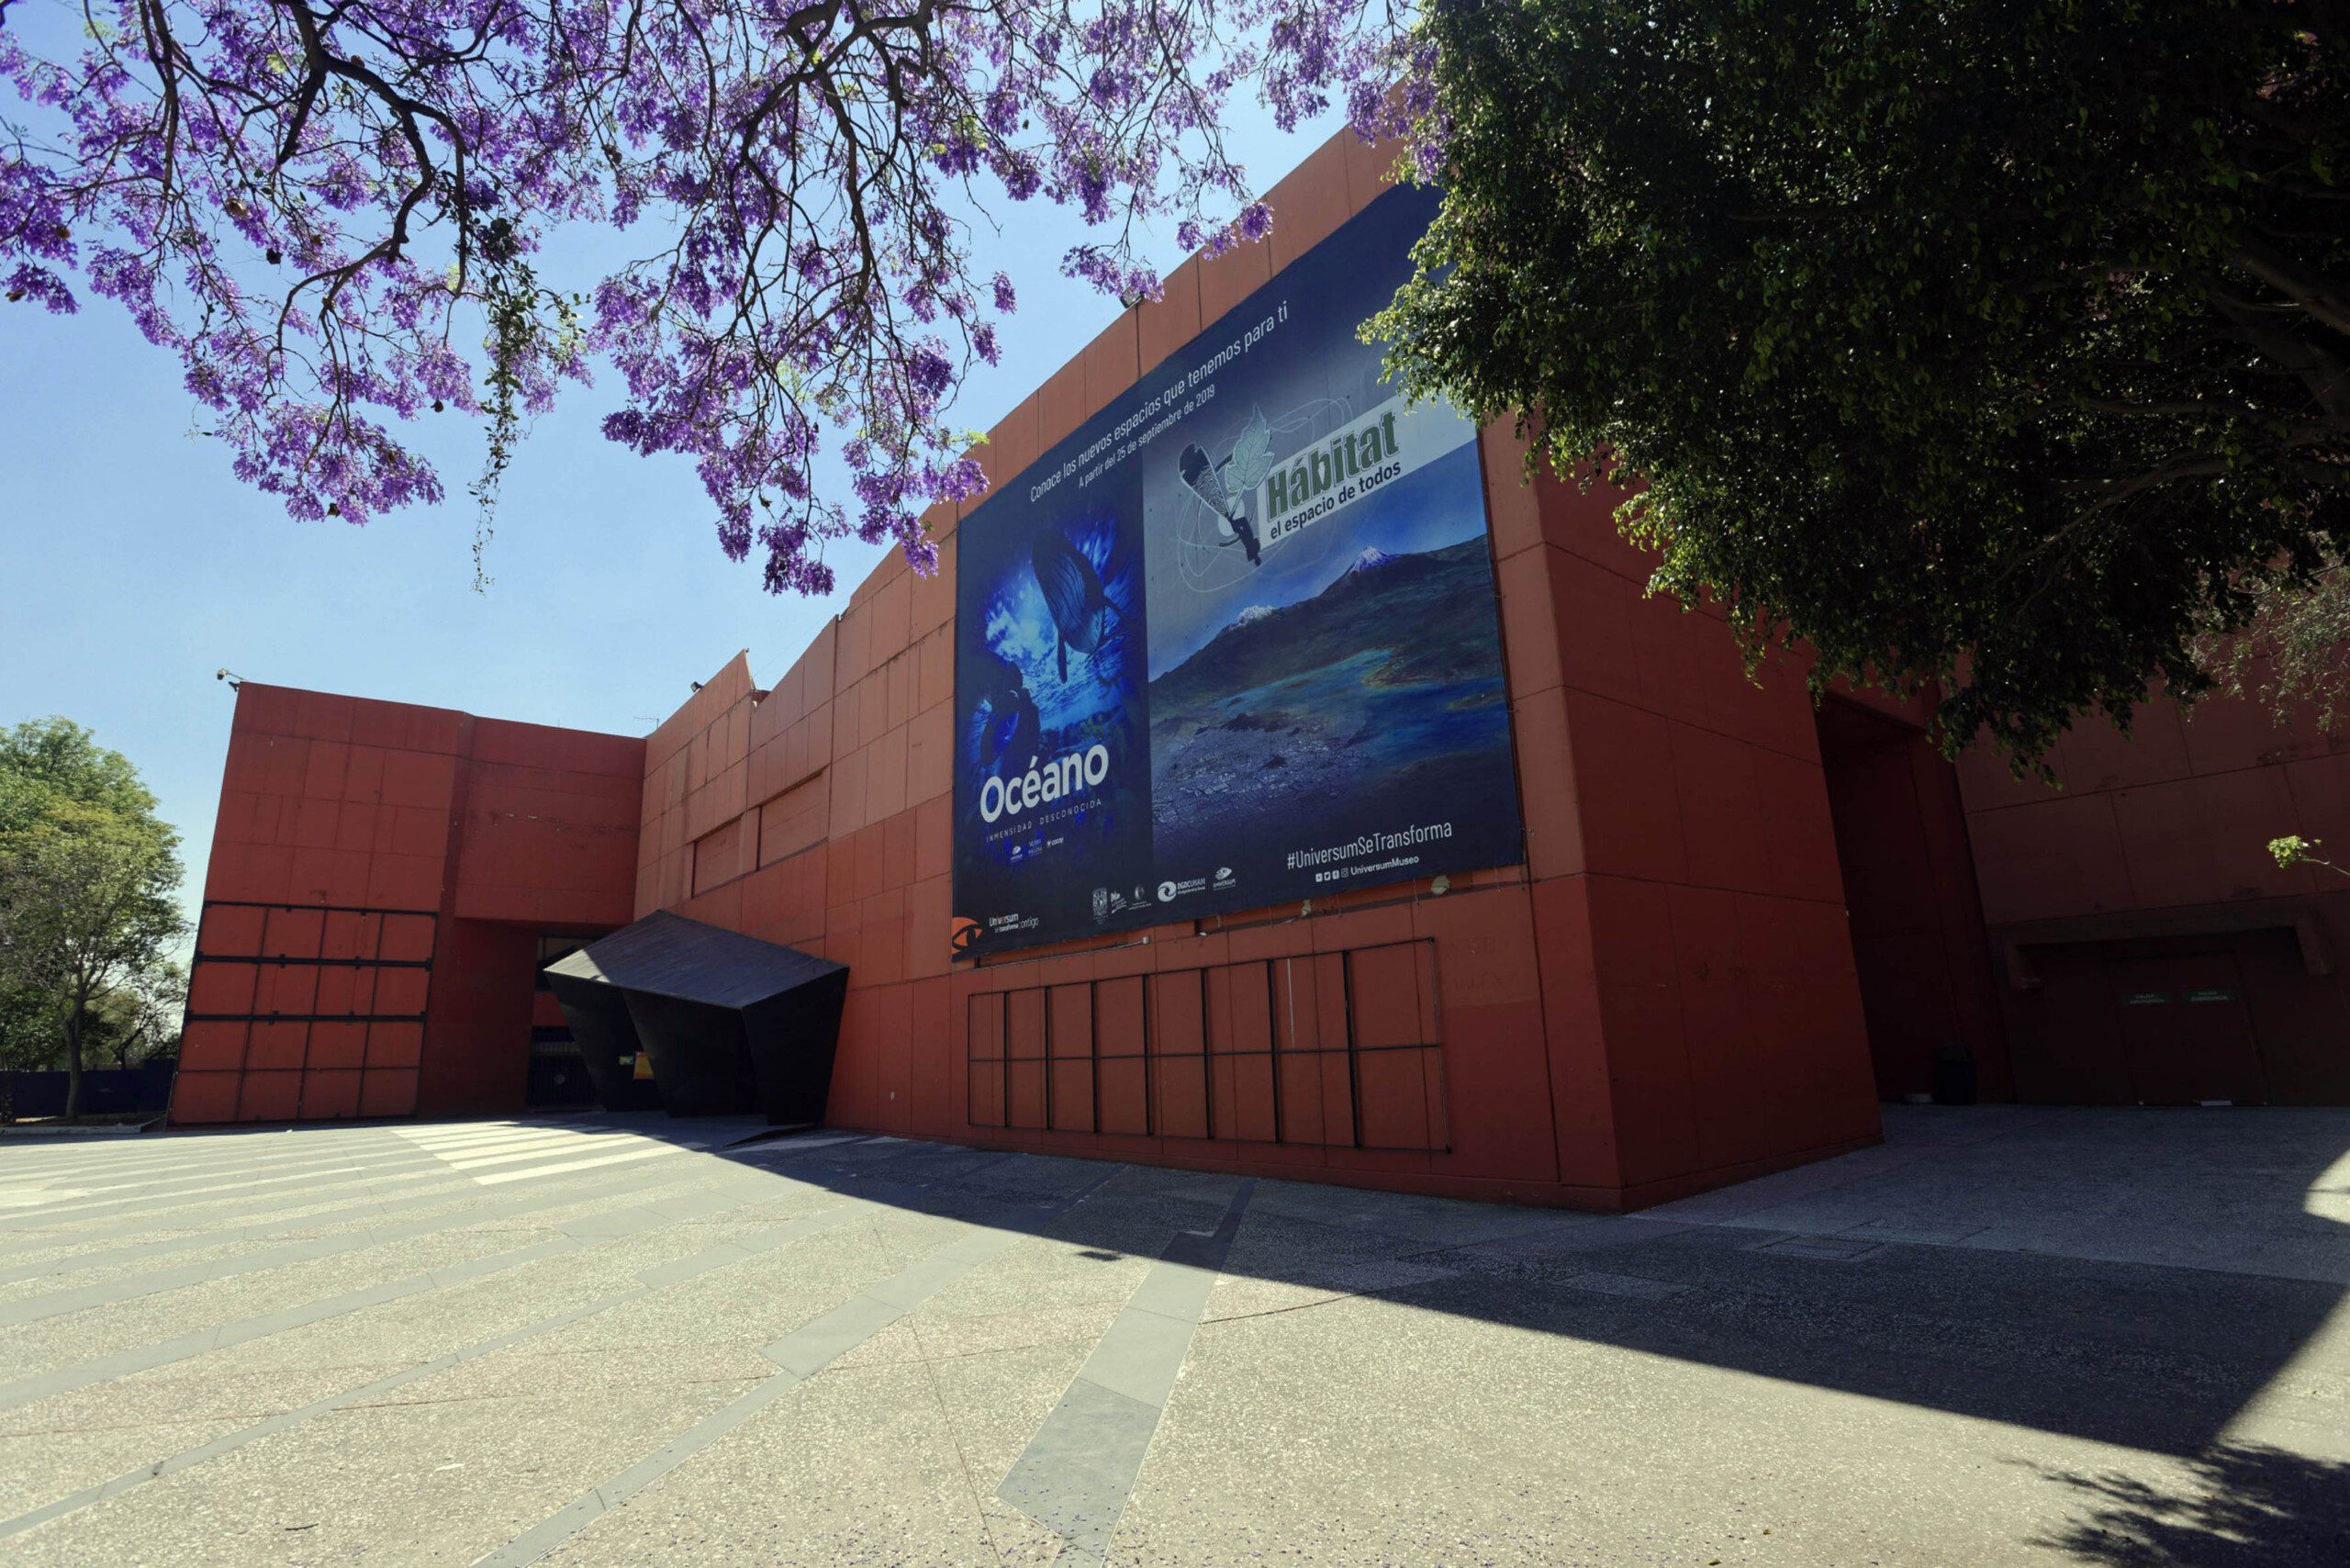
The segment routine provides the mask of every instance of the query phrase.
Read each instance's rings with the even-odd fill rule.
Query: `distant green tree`
[[[188,982],[187,969],[176,962],[166,960],[141,969],[128,981],[95,994],[87,1011],[84,1033],[84,1064],[129,1069],[160,1057],[176,1056],[180,1046]],[[53,997],[37,989],[0,987],[0,1070],[50,1070],[66,1066],[66,1040]]]
[[[115,986],[95,998],[90,1007],[84,1043],[87,1059],[101,1059],[115,1069],[131,1069],[157,1058],[177,1054],[189,977],[185,967],[167,959],[140,969],[129,983]]]
[[[2339,0],[1463,0],[1423,12],[1438,64],[1431,131],[1444,139],[1448,185],[1416,275],[1377,325],[1407,384],[1486,411],[1530,409],[1539,453],[1562,474],[1602,453],[1645,486],[1621,516],[1633,536],[1662,552],[1654,584],[1684,599],[1718,599],[1751,652],[1798,638],[1818,652],[1816,684],[1846,675],[1900,688],[1940,682],[1946,746],[1989,735],[2022,758],[2039,757],[2075,717],[2101,709],[2124,722],[2155,679],[2188,697],[2246,674],[2227,639],[2249,626],[2255,662],[2290,653],[2285,685],[2337,678],[2344,595],[2294,614],[2350,547],[2350,10]]]
[[[78,1118],[85,1049],[107,1033],[99,1004],[122,1019],[132,1041],[168,1026],[170,950],[186,931],[173,897],[182,877],[175,832],[155,815],[155,801],[128,760],[69,721],[54,718],[0,732],[0,997],[17,1008],[0,1035],[10,1052],[32,1054],[43,1022],[69,1070],[67,1115]]]

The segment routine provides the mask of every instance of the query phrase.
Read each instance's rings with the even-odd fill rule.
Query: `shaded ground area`
[[[27,1563],[2270,1563],[2350,1561],[2350,1112],[2052,1112],[1889,1109],[1886,1147],[1628,1217],[1607,1219],[822,1133],[777,1140],[738,1124],[606,1118],[0,1143],[0,1557]]]

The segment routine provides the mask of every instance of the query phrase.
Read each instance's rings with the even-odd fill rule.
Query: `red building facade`
[[[524,1104],[532,1031],[561,1025],[560,1014],[533,984],[545,936],[600,935],[629,919],[643,742],[245,682],[239,692],[197,940],[172,1119],[185,1124],[511,1113]]]
[[[1748,685],[1721,624],[1642,596],[1647,566],[1613,532],[1609,496],[1521,481],[1517,446],[1497,429],[1482,440],[1527,836],[1524,863],[1010,956],[978,967],[950,958],[950,759],[956,513],[929,518],[945,563],[934,578],[889,560],[770,690],[737,659],[649,739],[636,909],[667,908],[846,962],[852,980],[831,1107],[834,1123],[956,1140],[1606,1207],[1651,1200],[1866,1143],[1877,1136],[1876,1100],[1815,711],[1793,671]],[[980,460],[1002,484],[1382,191],[1381,159],[1341,137],[1276,190],[1277,239],[1176,270],[1162,299],[1125,316],[990,433]]]
[[[762,689],[740,655],[642,742],[249,687],[240,698],[175,1120],[512,1111],[521,1104],[532,943],[666,910],[822,955],[850,969],[828,1119],[835,1126],[979,1144],[1590,1207],[1635,1206],[1870,1144],[1880,1098],[1929,1093],[1961,1058],[1985,1097],[2143,1099],[2213,1075],[2176,1062],[2230,995],[2250,1029],[2268,1098],[2350,1098],[2329,937],[2350,896],[2262,866],[2265,837],[2325,829],[2350,807],[2333,745],[2214,705],[2187,728],[2152,712],[2142,741],[2068,740],[2061,797],[1973,758],[1962,776],[1926,744],[1922,711],[1855,691],[1815,706],[1788,660],[1748,678],[1719,618],[1644,594],[1649,564],[1614,532],[1615,494],[1523,477],[1522,452],[1505,422],[1480,436],[1525,835],[1523,862],[971,961],[950,951],[954,569],[965,507],[931,515],[942,567],[927,578],[890,556],[780,678]],[[1381,193],[1384,159],[1342,134],[1273,191],[1273,240],[1186,263],[998,424],[978,455],[996,484],[1009,479]],[[374,940],[376,1012],[331,1014],[326,976]],[[311,951],[320,994],[271,966]],[[428,991],[387,966],[431,953]],[[284,1002],[304,1008],[299,1055]]]

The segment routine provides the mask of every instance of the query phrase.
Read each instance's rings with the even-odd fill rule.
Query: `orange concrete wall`
[[[244,683],[240,689],[206,889],[172,1119],[185,1124],[519,1110],[527,1064],[536,935],[541,930],[605,931],[629,919],[644,743],[636,739],[476,719],[461,712]]]
[[[1605,1207],[1653,1200],[1873,1140],[1879,1132],[1818,744],[1797,675],[1747,685],[1722,624],[1640,596],[1646,567],[1613,533],[1606,498],[1520,482],[1516,447],[1504,426],[1482,437],[1528,832],[1528,864],[1190,923],[971,963],[948,961],[954,532],[971,506],[932,513],[942,568],[919,578],[893,554],[854,592],[847,610],[764,693],[738,656],[647,742],[635,909],[665,908],[823,954],[852,970],[829,1116],[834,1125],[967,1141]],[[992,483],[1003,483],[1382,191],[1386,159],[1342,133],[1272,191],[1273,239],[1176,269],[1161,300],[1126,313],[999,424],[978,454]],[[1344,1012],[1358,1035],[1393,1028],[1404,1045],[1341,1090],[1309,1052]],[[1046,1127],[1003,1127],[998,1083],[1058,1105]],[[1170,1074],[1160,1058],[1188,1043],[1190,1066]],[[1281,1125],[1331,1142],[1278,1142]],[[1080,1033],[1087,1057],[1061,1059]]]
[[[1488,488],[1500,569],[1549,1023],[1590,1097],[1607,1094],[1617,1182],[1634,1198],[1652,1197],[1877,1137],[1876,1107],[1812,705],[1797,666],[1774,660],[1751,682],[1718,615],[1644,593],[1650,565],[1611,526],[1619,492],[1543,480],[1521,486],[1518,451],[1487,431]],[[1562,1151],[1572,1106],[1561,1103]]]
[[[2159,700],[2139,711],[2129,737],[2102,723],[2085,724],[2065,734],[2052,758],[2056,787],[2013,777],[2005,761],[1978,747],[1961,758],[1961,777],[1981,875],[1985,919],[1995,927],[2074,917],[2266,900],[2306,900],[2332,894],[2341,879],[2317,867],[2280,870],[2264,849],[2267,839],[2297,832],[2350,848],[2350,739],[2326,737],[2309,716],[2279,727],[2253,703],[2216,700],[2190,710]]]

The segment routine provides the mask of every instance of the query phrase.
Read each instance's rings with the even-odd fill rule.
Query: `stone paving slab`
[[[1121,1563],[2259,1564],[2350,1562],[2350,1112],[1887,1108],[1886,1146],[1626,1217],[1603,1217],[832,1134],[755,1141],[752,1126],[598,1117],[0,1144],[0,1559],[30,1564],[549,1564]]]

